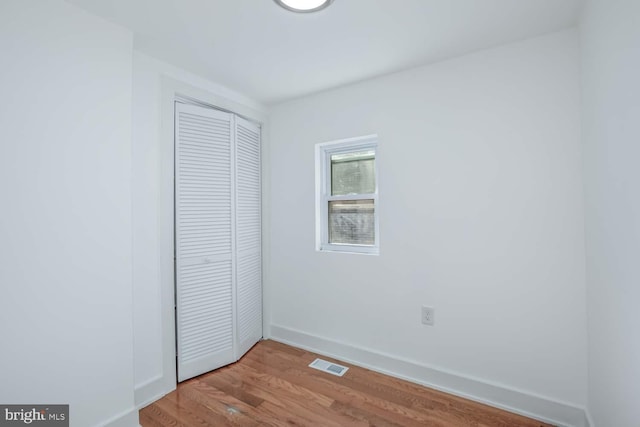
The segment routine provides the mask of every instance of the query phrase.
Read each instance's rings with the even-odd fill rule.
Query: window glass
[[[329,201],[329,213],[328,217],[329,227],[329,243],[334,244],[375,245],[375,231],[374,200],[350,200],[348,201]]]
[[[355,194],[370,194],[375,192],[375,152],[372,150],[361,152],[331,155],[331,195],[335,196]]]

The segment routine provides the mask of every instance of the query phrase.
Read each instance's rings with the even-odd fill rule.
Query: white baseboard
[[[139,427],[139,416],[137,408],[133,407],[133,408],[116,415],[108,420],[101,424],[102,427]]]
[[[596,426],[594,422],[588,409],[588,407],[585,411],[585,423],[586,427],[594,427]]]
[[[382,353],[374,350],[356,346],[317,336],[300,331],[272,324],[270,330],[271,339],[353,364],[359,366],[416,383],[445,392],[558,426],[573,427],[593,427],[584,408],[546,398],[500,385],[491,383],[452,372],[448,372],[413,361]]]
[[[138,410],[158,400],[175,389],[175,385],[171,387],[167,385],[167,380],[161,376],[157,376],[142,384],[136,386],[134,392],[135,405]]]

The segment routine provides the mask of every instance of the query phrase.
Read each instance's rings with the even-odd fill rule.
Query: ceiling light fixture
[[[274,0],[277,4],[286,9],[293,12],[303,13],[307,13],[319,11],[329,6],[334,0]]]

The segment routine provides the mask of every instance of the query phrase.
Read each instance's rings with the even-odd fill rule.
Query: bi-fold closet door
[[[262,337],[261,230],[260,127],[233,114],[203,107],[175,102],[175,191],[176,317],[178,380],[182,381],[236,361]]]

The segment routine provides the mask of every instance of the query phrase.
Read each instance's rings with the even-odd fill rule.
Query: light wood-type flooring
[[[391,377],[269,340],[260,342],[238,362],[179,384],[176,390],[140,411],[140,422],[143,427],[164,426],[362,426],[396,427],[431,426],[444,427],[463,426],[486,427],[537,427],[550,425]],[[317,357],[350,367],[342,378],[307,367]]]

